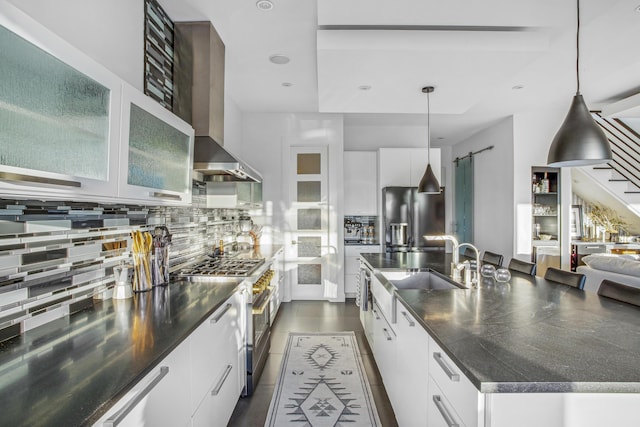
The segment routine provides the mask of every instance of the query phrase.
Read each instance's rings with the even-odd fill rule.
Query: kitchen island
[[[171,354],[189,338],[213,314],[224,309],[223,304],[245,287],[243,277],[216,278],[208,282],[192,282],[172,277],[170,285],[154,287],[151,291],[134,294],[133,298],[122,300],[96,300],[92,306],[67,318],[54,321],[0,344],[0,426],[70,426],[91,425],[98,420]],[[269,260],[280,250],[281,246],[266,246],[257,251],[248,251],[238,255],[245,258],[264,258]],[[264,272],[266,264],[255,271],[248,281]],[[168,401],[166,407],[168,411],[179,402]],[[182,360],[187,367],[190,360]]]
[[[501,284],[490,279],[482,281],[478,289],[425,290],[419,289],[396,289],[384,276],[385,270],[422,269],[428,268],[448,274],[451,256],[436,252],[416,254],[363,254],[363,261],[376,272],[375,277],[397,300],[399,313],[406,310],[428,334],[433,343],[449,358],[454,367],[477,391],[478,412],[474,425],[507,425],[497,410],[522,411],[523,419],[518,420],[519,425],[574,425],[579,416],[572,413],[579,408],[588,418],[589,410],[602,409],[608,405],[617,410],[617,416],[632,407],[637,421],[640,404],[640,308],[524,274],[513,273],[509,283]],[[551,416],[542,423],[537,417],[546,406]],[[567,420],[558,419],[554,411],[566,414]],[[592,417],[589,425],[597,425],[597,418]],[[572,410],[565,408],[561,405],[573,405]],[[398,314],[397,324],[404,322]],[[389,319],[391,329],[395,321]]]

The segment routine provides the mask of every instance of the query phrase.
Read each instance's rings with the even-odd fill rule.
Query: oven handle
[[[271,300],[273,287],[268,286],[265,292],[268,292],[268,296],[264,299],[263,303],[258,307],[253,307],[252,310],[252,314],[255,315],[263,314],[266,308],[270,303]]]

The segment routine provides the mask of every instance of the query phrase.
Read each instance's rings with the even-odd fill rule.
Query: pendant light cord
[[[427,92],[427,136],[428,150],[427,154],[428,164],[430,164],[430,94],[431,93]]]
[[[576,94],[579,95],[580,93],[580,87],[579,64],[579,44],[580,22],[580,0],[577,0],[577,20],[576,43],[576,74],[577,86],[577,90]]]

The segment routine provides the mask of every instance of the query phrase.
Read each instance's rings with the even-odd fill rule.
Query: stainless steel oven
[[[264,368],[269,353],[271,332],[270,323],[270,311],[271,289],[268,287],[261,292],[252,296],[247,308],[247,348],[247,377],[246,386],[242,396],[251,396],[258,382]]]

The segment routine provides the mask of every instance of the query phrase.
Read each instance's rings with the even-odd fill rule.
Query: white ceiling
[[[227,48],[227,91],[243,112],[325,112],[346,113],[346,124],[425,124],[426,98],[419,89],[427,84],[437,89],[431,96],[432,132],[436,146],[453,144],[509,115],[541,108],[567,109],[575,90],[575,0],[569,0],[359,0],[273,0],[274,10],[267,12],[256,9],[255,0],[158,0],[174,21],[209,19],[218,30]],[[590,108],[598,109],[640,91],[640,59],[637,43],[640,38],[640,0],[581,0],[581,90]],[[273,65],[268,59],[272,54],[285,54],[292,59],[287,65]],[[361,85],[372,86],[368,91],[358,90]],[[293,83],[292,87],[282,87],[283,82]],[[517,85],[524,86],[519,90],[511,89]]]

